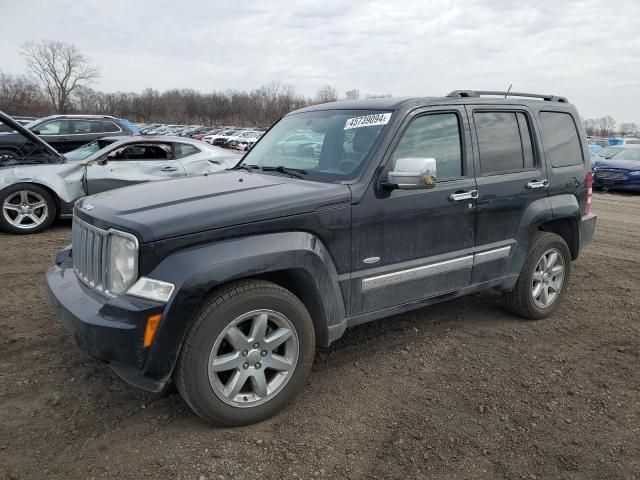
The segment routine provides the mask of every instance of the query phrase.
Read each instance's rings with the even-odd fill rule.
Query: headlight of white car
[[[109,237],[108,260],[107,282],[108,290],[111,294],[116,295],[124,294],[137,278],[138,258],[138,242],[136,237],[130,234],[111,229]]]

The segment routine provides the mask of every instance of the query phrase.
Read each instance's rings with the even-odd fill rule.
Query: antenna
[[[504,98],[506,99],[508,95],[511,90],[512,86],[512,84],[510,84],[508,89],[505,94]]]

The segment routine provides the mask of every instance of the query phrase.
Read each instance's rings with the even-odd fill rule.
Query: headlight
[[[108,290],[111,294],[118,295],[125,293],[135,280],[137,276],[138,242],[135,236],[115,230],[110,230],[108,254],[108,259],[107,282]]]
[[[634,171],[630,172],[630,175],[635,176],[640,176],[640,171]]]

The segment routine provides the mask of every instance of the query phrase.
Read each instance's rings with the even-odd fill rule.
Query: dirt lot
[[[209,428],[191,413],[176,393],[157,397],[126,386],[106,366],[81,354],[48,306],[42,277],[55,251],[70,241],[69,223],[62,223],[48,233],[26,237],[0,236],[0,478],[177,478],[181,479],[344,478],[584,479],[640,479],[640,196],[598,194],[593,204],[600,217],[596,238],[574,266],[569,293],[555,317],[541,322],[520,321],[501,310],[497,294],[488,292],[356,328],[329,349],[319,351],[307,389],[281,415],[259,425],[229,430]]]

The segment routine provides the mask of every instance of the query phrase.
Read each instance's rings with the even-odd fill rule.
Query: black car
[[[553,314],[567,290],[572,263],[595,233],[596,217],[591,211],[591,170],[585,136],[577,110],[563,97],[500,92],[455,91],[441,98],[373,99],[317,105],[290,113],[274,125],[232,171],[147,184],[84,198],[75,204],[72,246],[59,252],[46,277],[53,306],[82,349],[107,362],[128,383],[156,392],[173,380],[188,405],[205,420],[217,425],[242,425],[263,420],[281,410],[307,382],[316,345],[327,346],[341,337],[346,328],[489,288],[501,290],[507,309],[525,319],[541,319]],[[317,138],[320,147],[302,155],[282,144],[300,133]]]
[[[130,126],[128,121],[109,116],[85,115],[52,115],[34,121],[24,126],[39,136],[59,152],[65,153],[104,136],[125,135],[133,135],[138,134]],[[24,136],[17,133],[2,133],[0,137],[0,156],[25,156],[25,151],[31,148]]]

